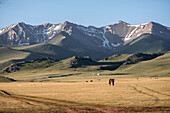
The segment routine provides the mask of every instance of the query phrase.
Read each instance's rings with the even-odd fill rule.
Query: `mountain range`
[[[93,59],[98,60],[102,58],[110,56],[117,53],[133,53],[144,52],[148,53],[161,52],[166,52],[170,50],[170,28],[155,22],[149,22],[144,24],[134,25],[129,24],[125,22],[121,21],[112,25],[103,26],[98,28],[94,26],[88,26],[88,27],[80,25],[66,21],[66,22],[59,24],[54,24],[46,23],[42,25],[37,25],[35,26],[23,23],[23,22],[11,25],[11,26],[4,28],[0,31],[0,46],[23,46],[27,49],[20,49],[20,51],[25,52],[30,52],[33,54],[41,53],[40,55],[52,56],[53,58],[56,54],[60,54],[61,58],[66,58],[70,56],[91,56]]]

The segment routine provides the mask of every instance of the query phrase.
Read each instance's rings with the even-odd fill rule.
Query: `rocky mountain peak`
[[[123,46],[137,38],[141,35],[146,33],[151,34],[157,35],[168,39],[170,35],[170,30],[166,27],[154,22],[150,22],[145,24],[133,25],[127,23],[121,20],[117,23],[112,25],[109,25],[98,28],[94,26],[89,26],[87,27],[80,25],[75,24],[68,21],[63,22],[65,23],[59,24],[55,24],[45,23],[41,25],[35,26],[30,25],[23,22],[18,23],[10,26],[1,30],[0,31],[0,44],[22,45],[30,45],[34,44],[47,42],[49,40],[56,37],[57,35],[58,39],[55,40],[58,41],[62,41],[62,44],[64,44],[63,39],[67,42],[66,38],[63,38],[59,37],[61,32],[65,32],[71,37],[67,43],[66,45],[68,45],[73,46],[72,44],[67,44],[70,43],[74,43],[75,47],[76,43],[81,43],[81,45],[89,48],[97,50],[106,49],[115,49]],[[60,43],[56,42],[54,42],[58,44]]]
[[[44,23],[43,26],[45,27],[49,27],[53,24],[48,23]]]
[[[62,24],[66,26],[67,25],[72,25],[74,24],[68,21],[66,21]]]
[[[129,24],[125,22],[121,20],[120,21],[119,19],[118,24]]]
[[[16,24],[26,24],[23,22],[19,22]]]

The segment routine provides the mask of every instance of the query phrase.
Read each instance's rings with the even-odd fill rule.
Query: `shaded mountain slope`
[[[142,35],[136,39],[134,40],[130,43],[126,45],[122,48],[121,47],[118,51],[117,49],[117,53],[151,53],[162,52],[166,52],[170,50],[170,40],[168,40],[158,36],[150,34],[144,34]]]
[[[20,59],[24,59],[28,56],[29,56],[30,53],[28,52],[24,52],[13,49],[9,47],[0,47],[0,63],[5,62],[11,60]]]
[[[25,59],[33,59],[47,57],[51,57],[59,59],[63,59],[74,55],[75,53],[72,51],[65,49],[61,47],[49,44],[37,44],[37,45],[32,47],[20,50],[20,51],[29,52],[32,54],[30,55]]]

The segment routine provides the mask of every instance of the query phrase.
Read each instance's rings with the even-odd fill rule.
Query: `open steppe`
[[[101,60],[97,62],[91,61],[89,58],[85,59],[77,57],[73,57],[58,61],[49,60],[34,60],[31,62],[25,62],[19,66],[21,67],[19,71],[13,72],[9,72],[3,73],[1,70],[0,83],[0,112],[4,113],[43,113],[87,113],[85,112],[94,113],[104,113],[127,112],[153,112],[155,113],[170,112],[170,62],[170,52],[168,52],[163,55],[159,56],[156,58],[150,60],[142,61],[132,64],[122,65],[115,70],[102,70],[98,67],[116,67],[126,60],[131,55],[129,54],[115,55],[106,59]],[[115,79],[115,86],[109,86],[108,82],[110,78]],[[6,57],[7,64],[13,62],[4,55],[2,62]],[[1,63],[0,67],[5,69],[4,63]],[[71,68],[71,66],[76,66],[78,67]]]
[[[78,75],[70,77],[64,77],[58,81],[53,80],[46,82],[18,82],[4,83],[0,83],[0,112],[45,112],[43,113],[50,112],[72,112],[70,113],[79,112],[99,112],[103,113],[126,112],[170,112],[170,77],[140,77],[138,78],[134,77],[130,77],[123,75],[121,77],[116,75],[109,76],[100,75],[102,76],[76,76]],[[109,86],[108,81],[109,78],[115,78],[115,86]],[[94,82],[90,82],[91,79]]]

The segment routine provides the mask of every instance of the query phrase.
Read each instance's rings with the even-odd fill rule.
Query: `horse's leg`
[[[114,86],[114,78],[112,81],[112,85]]]

